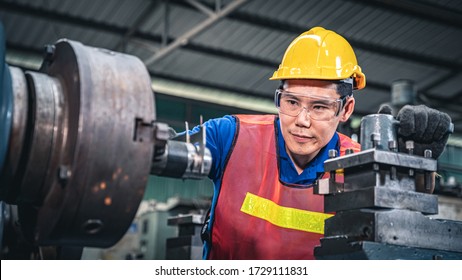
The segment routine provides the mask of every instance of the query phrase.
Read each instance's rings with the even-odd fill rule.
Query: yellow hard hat
[[[276,70],[270,80],[303,79],[334,80],[341,80],[353,78],[353,88],[358,90],[364,88],[366,83],[366,78],[357,62],[355,54],[350,44],[341,36],[333,31],[327,30],[321,27],[315,27],[299,35],[288,47],[281,62],[277,71]]]

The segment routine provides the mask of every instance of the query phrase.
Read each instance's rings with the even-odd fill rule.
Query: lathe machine
[[[1,209],[0,234],[2,259],[79,258],[83,247],[108,247],[116,243],[127,231],[142,200],[148,176],[152,174],[176,178],[205,178],[209,172],[212,160],[210,153],[205,146],[205,129],[182,140],[174,140],[168,125],[156,121],[155,98],[151,88],[151,79],[143,63],[136,57],[101,49],[89,47],[75,41],[61,40],[46,47],[40,71],[27,71],[4,64],[4,46],[0,50],[0,75],[2,91],[0,98],[0,188]],[[325,235],[315,253],[318,259],[462,259],[462,222],[430,219],[427,215],[438,213],[437,196],[416,191],[416,180],[422,178],[427,189],[431,187],[432,173],[437,170],[436,160],[431,158],[431,151],[427,151],[425,157],[412,155],[412,142],[407,143],[408,153],[397,152],[396,123],[391,115],[371,115],[364,118],[361,129],[362,152],[338,157],[333,150],[325,168],[331,178],[320,180],[316,188],[317,193],[325,196],[325,212],[336,212],[335,216],[325,221]]]

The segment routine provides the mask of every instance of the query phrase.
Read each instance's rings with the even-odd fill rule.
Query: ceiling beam
[[[211,17],[215,15],[215,12],[211,9],[199,2],[195,0],[183,0],[185,1],[190,4],[190,5],[194,7],[208,16]]]
[[[164,57],[176,49],[187,44],[191,39],[199,34],[208,28],[212,25],[225,17],[234,11],[248,0],[235,0],[229,4],[225,7],[217,12],[209,12],[211,13],[208,18],[197,25],[182,35],[178,37],[172,42],[152,55],[151,57],[147,58],[144,62],[147,66]]]

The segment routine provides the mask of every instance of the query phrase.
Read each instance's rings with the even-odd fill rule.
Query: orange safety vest
[[[323,213],[324,205],[323,196],[313,194],[313,187],[300,188],[285,186],[279,179],[278,157],[276,144],[275,115],[237,115],[238,128],[237,134],[223,177],[222,184],[215,209],[215,215],[211,235],[211,247],[208,259],[314,259],[313,252],[324,232],[324,220],[333,215]],[[344,154],[347,147],[359,152],[360,146],[348,137],[339,133],[340,141],[340,154]]]

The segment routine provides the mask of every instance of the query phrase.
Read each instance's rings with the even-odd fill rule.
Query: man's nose
[[[301,126],[310,127],[311,125],[311,118],[310,118],[308,109],[305,107],[304,106],[296,118],[296,124]]]

